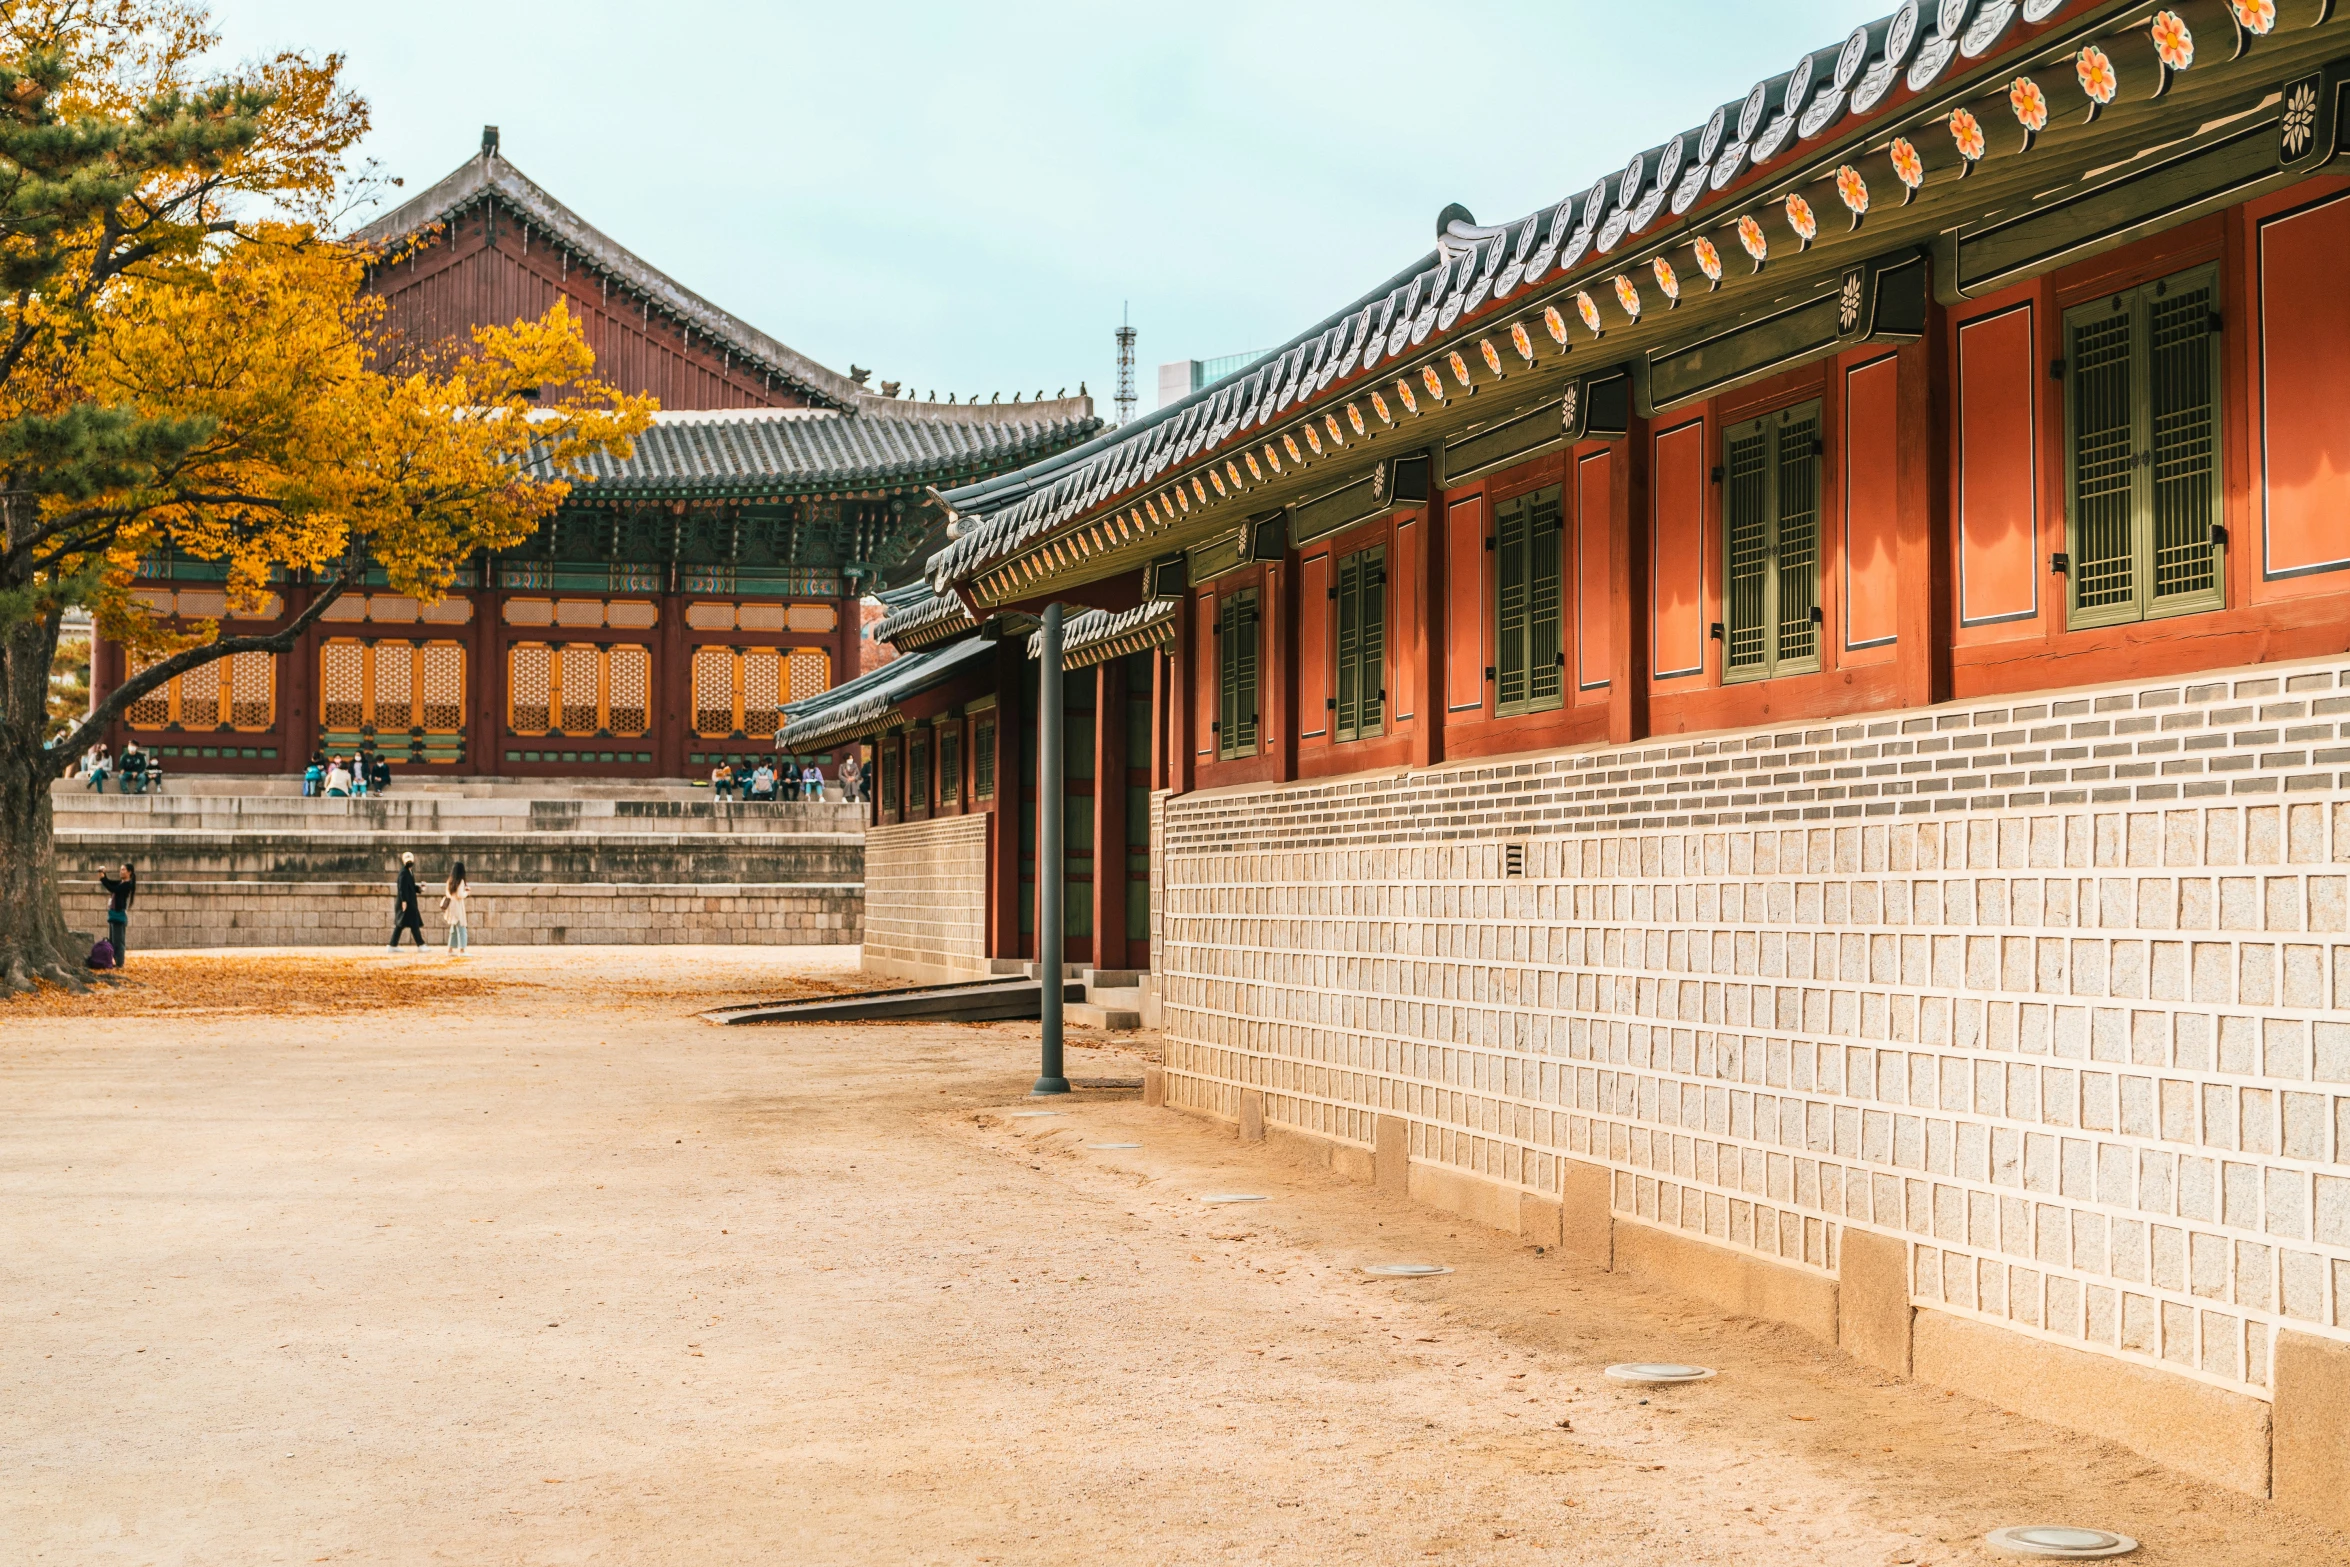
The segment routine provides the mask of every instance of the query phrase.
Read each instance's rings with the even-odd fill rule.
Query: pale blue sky
[[[1456,199],[1490,222],[1549,205],[1887,8],[1891,0],[1702,0],[1607,5],[1584,0],[1123,7],[1053,3],[657,4],[491,0],[214,0],[230,52],[242,56],[288,47],[343,51],[377,124],[365,150],[418,191],[473,153],[483,123],[500,124],[507,157],[588,220],[706,297],[837,370],[856,363],[940,394],[1089,387],[1107,408],[1121,302],[1139,330],[1141,410],[1154,407],[1158,362],[1268,347],[1317,320],[1430,248],[1436,211]]]

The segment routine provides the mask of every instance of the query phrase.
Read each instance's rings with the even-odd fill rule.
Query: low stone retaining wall
[[[866,917],[862,967],[869,973],[916,982],[940,982],[984,975],[990,970],[986,952],[987,830],[993,818],[982,814],[870,828],[865,838]]]
[[[784,883],[744,884],[478,883],[474,883],[469,937],[475,945],[852,944],[863,939],[862,888],[858,884]],[[133,908],[128,938],[134,960],[139,951],[194,948],[364,945],[388,940],[393,908],[389,882],[300,882],[143,880]],[[93,887],[68,885],[62,897],[71,928],[94,935],[104,930],[106,898]],[[437,944],[445,938],[434,885],[427,883],[423,903],[427,938]]]

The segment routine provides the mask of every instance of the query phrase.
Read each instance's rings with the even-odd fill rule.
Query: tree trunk
[[[56,768],[44,744],[49,663],[57,643],[58,615],[51,611],[0,629],[0,995],[31,988],[36,979],[47,979],[77,990],[87,986],[80,953],[66,925],[57,891],[51,786]]]

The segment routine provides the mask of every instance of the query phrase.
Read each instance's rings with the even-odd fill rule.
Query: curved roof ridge
[[[845,408],[856,406],[865,394],[855,382],[805,356],[687,288],[593,226],[493,150],[475,156],[408,201],[353,231],[347,238],[363,244],[388,246],[441,221],[484,194],[495,193],[583,256],[747,358],[763,361],[821,398]]]

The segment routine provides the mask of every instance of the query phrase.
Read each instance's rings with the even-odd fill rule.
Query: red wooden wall
[[[502,205],[493,216],[486,205],[461,214],[440,237],[375,272],[369,287],[386,301],[386,324],[405,345],[420,348],[469,342],[472,328],[537,318],[561,297],[595,353],[597,377],[627,392],[654,395],[665,409],[699,409],[804,405],[810,399],[784,383],[771,384],[737,354],[648,307],[640,298],[571,263],[567,253]]]

